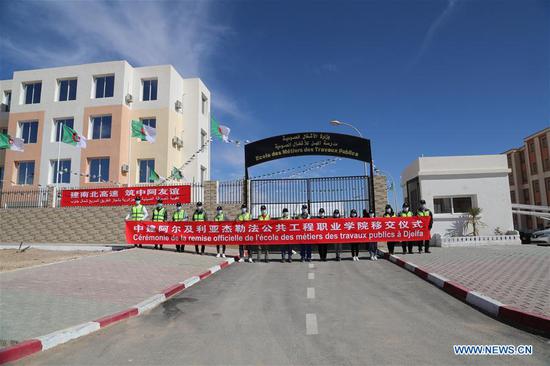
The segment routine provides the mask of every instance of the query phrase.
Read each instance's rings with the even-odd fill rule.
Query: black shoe
[[[285,263],[285,261],[283,257],[281,260],[281,263]]]
[[[341,258],[340,257],[336,257],[336,261],[341,261]]]
[[[300,262],[304,262],[305,260],[306,259],[302,258],[301,257]]]
[[[159,247],[156,245],[155,244],[154,249],[157,249]]]
[[[431,253],[431,251],[427,250],[426,249],[425,253]]]
[[[409,254],[413,254],[413,252],[411,251],[409,252],[407,253]]]

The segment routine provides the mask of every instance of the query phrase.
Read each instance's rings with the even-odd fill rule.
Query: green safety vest
[[[204,211],[200,213],[196,212],[193,215],[193,221],[205,221],[205,215]]]
[[[166,210],[164,207],[159,210],[155,209],[154,208],[152,221],[156,222],[160,222],[164,221],[164,217]]]
[[[264,221],[265,220],[270,220],[270,216],[269,214],[265,214],[267,215],[265,216],[260,215],[258,218],[258,220]]]
[[[217,215],[214,217],[214,221],[224,221],[224,216],[223,214],[221,215]]]
[[[173,214],[173,221],[184,221],[185,217],[185,211],[183,210],[179,210],[181,211],[175,211]]]
[[[143,219],[145,215],[144,210],[142,205],[141,204],[139,205],[135,205],[132,207],[131,216],[131,220],[138,221],[144,220]]]
[[[384,213],[383,217],[396,217],[396,215],[394,214],[390,214]]]
[[[282,217],[279,219],[284,220],[291,220],[292,219],[289,215],[288,217],[284,218],[286,217]]]
[[[399,217],[411,217],[413,216],[411,211],[410,211],[406,213],[405,212],[401,212],[399,215],[401,216]]]
[[[251,220],[250,212],[249,214],[248,212],[244,214],[240,214],[238,217],[238,221],[247,221]]]
[[[421,211],[423,210],[418,210],[417,215],[420,216],[430,216],[430,210],[428,209],[429,210]]]

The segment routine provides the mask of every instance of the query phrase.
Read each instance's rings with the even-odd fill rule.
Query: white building
[[[440,238],[466,236],[472,233],[472,226],[467,226],[468,210],[472,207],[478,207],[482,209],[481,220],[483,224],[478,230],[480,236],[494,236],[497,231],[504,233],[513,229],[513,225],[508,175],[510,171],[508,167],[506,155],[483,155],[479,156],[421,157],[412,162],[402,173],[402,183],[404,197],[410,204],[413,210],[417,210],[420,200],[424,199],[434,214],[434,223],[432,231],[433,240],[437,243]]]

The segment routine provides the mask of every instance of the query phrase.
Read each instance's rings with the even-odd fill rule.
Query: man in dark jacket
[[[427,208],[425,200],[421,200],[420,203],[420,208],[418,209],[417,216],[422,217],[428,216],[430,217],[428,229],[431,231],[433,224],[433,215],[431,211]],[[418,249],[419,253],[422,253],[422,247],[424,244],[424,249],[425,253],[431,253],[429,249],[430,241],[430,239],[422,241],[418,241]]]

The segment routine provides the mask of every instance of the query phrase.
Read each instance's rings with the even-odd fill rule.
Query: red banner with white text
[[[156,203],[158,199],[162,199],[164,204],[190,203],[191,199],[191,185],[181,185],[179,186],[146,186],[142,187],[102,188],[87,189],[65,190],[62,191],[61,202],[61,207],[76,206],[115,206],[130,205],[134,203],[136,197],[141,197],[141,205],[152,205]]]
[[[163,244],[186,245],[194,244],[213,245],[240,245],[244,244],[259,245],[312,244],[383,242],[390,241],[417,241],[430,239],[430,233],[428,227],[430,217],[398,217],[394,218],[359,218],[288,220],[251,221],[239,222],[228,221],[222,222],[209,221],[205,222],[160,222],[126,221],[126,239],[128,244]]]

